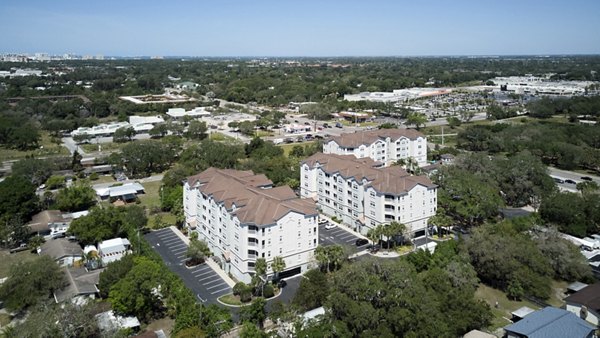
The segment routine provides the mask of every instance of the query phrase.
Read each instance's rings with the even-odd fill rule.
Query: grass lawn
[[[11,321],[11,316],[7,314],[3,313],[0,313],[0,327],[4,327],[10,323]]]
[[[535,304],[525,300],[523,301],[515,301],[508,299],[506,295],[503,291],[492,288],[483,284],[480,284],[475,294],[476,297],[485,301],[491,307],[494,317],[490,329],[493,330],[503,327],[511,323],[509,320],[511,317],[511,313],[521,307],[526,306],[536,310],[541,308]],[[495,308],[495,303],[498,302],[498,308]]]
[[[229,305],[239,306],[243,305],[239,298],[239,296],[235,296],[232,294],[228,294],[223,296],[222,296],[218,299],[222,302]]]
[[[0,279],[8,276],[10,271],[10,267],[14,264],[21,262],[26,262],[34,259],[39,256],[32,253],[27,250],[12,254],[10,254],[8,250],[0,250]]]
[[[217,132],[209,134],[209,138],[214,141],[235,141],[236,139],[232,137],[219,132]]]
[[[92,184],[109,183],[117,183],[117,181],[111,176],[113,175],[99,175],[97,180],[93,180],[89,182]]]
[[[412,251],[413,250],[413,246],[411,245],[405,245],[403,246],[399,246],[395,248],[395,250],[398,254],[403,255],[408,253]]]
[[[115,143],[112,142],[108,143],[102,143],[98,144],[94,143],[87,144],[81,144],[80,147],[87,153],[99,152],[99,145],[101,150],[102,151],[108,151],[121,149],[126,143]]]
[[[23,151],[12,149],[8,149],[0,146],[0,158],[4,160],[17,159],[23,158],[29,156],[39,157],[46,156],[54,156],[69,155],[68,150],[60,144],[52,143],[51,139],[47,132],[40,132],[41,137],[38,149],[27,151]]]
[[[148,209],[154,206],[160,206],[160,201],[159,190],[161,185],[161,181],[156,181],[154,182],[150,182],[141,184],[144,186],[145,192],[144,194],[138,195],[140,201],[142,206],[146,206]]]
[[[282,148],[283,148],[285,157],[286,155],[287,157],[295,145],[299,145],[303,147],[305,147],[313,144],[316,141],[307,141],[309,142],[296,143],[286,144],[282,144],[278,146]]]
[[[152,229],[158,229],[170,226],[175,225],[175,215],[172,214],[167,212],[162,212],[157,214],[149,216],[148,219],[148,226]],[[157,224],[157,216],[160,215],[161,220],[160,223],[162,224]]]

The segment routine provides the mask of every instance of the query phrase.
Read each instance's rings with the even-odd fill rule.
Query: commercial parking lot
[[[169,269],[181,277],[187,287],[192,290],[200,302],[218,304],[217,298],[232,291],[229,285],[207,264],[203,264],[190,268],[185,267],[186,254],[188,246],[182,239],[169,228],[147,233],[145,237],[152,247],[162,258]]]
[[[344,225],[337,225],[331,229],[326,229],[326,224],[320,224],[319,227],[319,245],[334,245],[336,244],[344,246],[350,247],[352,252],[356,252],[364,250],[366,248],[366,244],[359,247],[355,245],[356,241],[359,237],[346,230],[342,228]]]

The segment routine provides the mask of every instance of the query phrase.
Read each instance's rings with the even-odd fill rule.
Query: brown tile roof
[[[358,147],[361,145],[369,145],[380,139],[390,138],[395,141],[402,137],[405,137],[409,139],[414,140],[420,137],[425,138],[425,135],[418,131],[411,129],[376,129],[374,130],[342,134],[339,136],[333,137],[328,141],[334,141],[339,145],[343,147]]]
[[[312,215],[317,214],[316,206],[312,200],[300,200],[288,186],[282,186],[270,189],[273,183],[262,174],[256,175],[251,171],[240,171],[225,169],[210,168],[201,173],[188,178],[188,184],[193,187],[197,186],[206,195],[211,195],[217,201],[223,203],[228,210],[235,204],[237,209],[234,213],[242,223],[251,223],[259,225],[272,224],[291,211],[306,215]]]
[[[592,310],[597,313],[600,313],[600,282],[596,282],[595,284],[589,285],[581,290],[571,295],[564,299],[566,303],[573,303],[581,305],[585,305],[588,309]]]
[[[365,178],[375,190],[381,193],[399,195],[405,194],[419,184],[429,188],[433,188],[437,187],[427,176],[412,176],[400,167],[396,166],[382,168],[378,168],[379,163],[369,158],[364,158],[358,159],[351,155],[341,155],[317,153],[301,162],[307,164],[310,168],[314,167],[317,163],[321,165],[323,171],[329,174],[338,173],[345,178],[353,178],[360,183]]]
[[[65,238],[59,238],[55,239],[51,239],[43,243],[41,247],[41,254],[49,256],[56,260],[68,256],[83,256],[83,251],[80,246],[77,242],[72,242]]]

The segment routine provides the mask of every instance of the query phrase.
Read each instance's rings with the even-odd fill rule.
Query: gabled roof
[[[425,176],[412,176],[398,166],[379,168],[380,163],[376,162],[369,158],[362,158],[358,159],[351,155],[343,155],[316,153],[302,162],[312,168],[319,165],[324,172],[332,175],[336,173],[347,179],[352,178],[358,182],[362,182],[363,178],[369,182],[368,185],[380,193],[385,194],[402,195],[407,193],[417,185],[421,185],[428,188],[433,188],[437,187],[430,179]]]
[[[56,260],[64,257],[71,256],[83,256],[83,251],[79,244],[75,242],[70,241],[65,238],[58,238],[49,240],[42,244],[41,249],[41,254],[49,256]]]
[[[272,182],[263,174],[256,175],[251,171],[241,171],[226,169],[210,168],[199,174],[189,177],[187,182],[190,187],[199,189],[205,196],[211,196],[216,201],[223,204],[230,211],[234,204],[236,208],[233,214],[237,216],[242,223],[252,223],[258,225],[266,225],[275,223],[289,212],[295,212],[305,215],[313,215],[318,213],[313,201],[299,199],[288,185],[272,188]]]
[[[339,146],[347,148],[351,147],[355,148],[361,145],[368,145],[372,144],[378,140],[383,140],[389,137],[393,142],[403,137],[414,140],[420,137],[425,138],[425,135],[413,129],[374,129],[374,130],[351,133],[344,133],[339,136],[333,137],[328,141],[335,141]]]
[[[86,295],[91,295],[95,294],[99,291],[96,286],[99,282],[99,276],[103,269],[101,269],[90,271],[82,267],[70,267],[65,269],[65,273],[67,278],[68,284],[64,289],[56,291],[54,295],[57,303],[65,301],[77,296]]]
[[[572,303],[586,306],[590,310],[592,310],[597,313],[600,313],[600,282],[596,282],[595,284],[589,285],[585,287],[579,291],[571,295],[564,299],[566,303]]]
[[[33,216],[31,221],[27,224],[29,227],[31,232],[40,232],[48,230],[49,223],[50,224],[58,222],[63,223],[67,223],[71,220],[63,217],[62,213],[58,210],[45,210],[38,213]]]
[[[515,333],[530,338],[562,338],[566,337],[577,338],[586,338],[595,330],[594,326],[579,318],[569,311],[551,307],[546,308],[533,312],[518,322],[505,327],[505,331]]]

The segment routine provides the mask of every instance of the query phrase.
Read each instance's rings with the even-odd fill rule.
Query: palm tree
[[[263,258],[258,258],[255,263],[255,274],[254,283],[256,287],[260,287],[261,291],[261,297],[263,293],[264,280],[266,280],[267,264],[265,259]]]
[[[282,257],[278,256],[275,256],[271,264],[271,267],[274,273],[274,279],[277,280],[278,278],[279,273],[283,271],[284,270],[286,266],[285,261]]]

